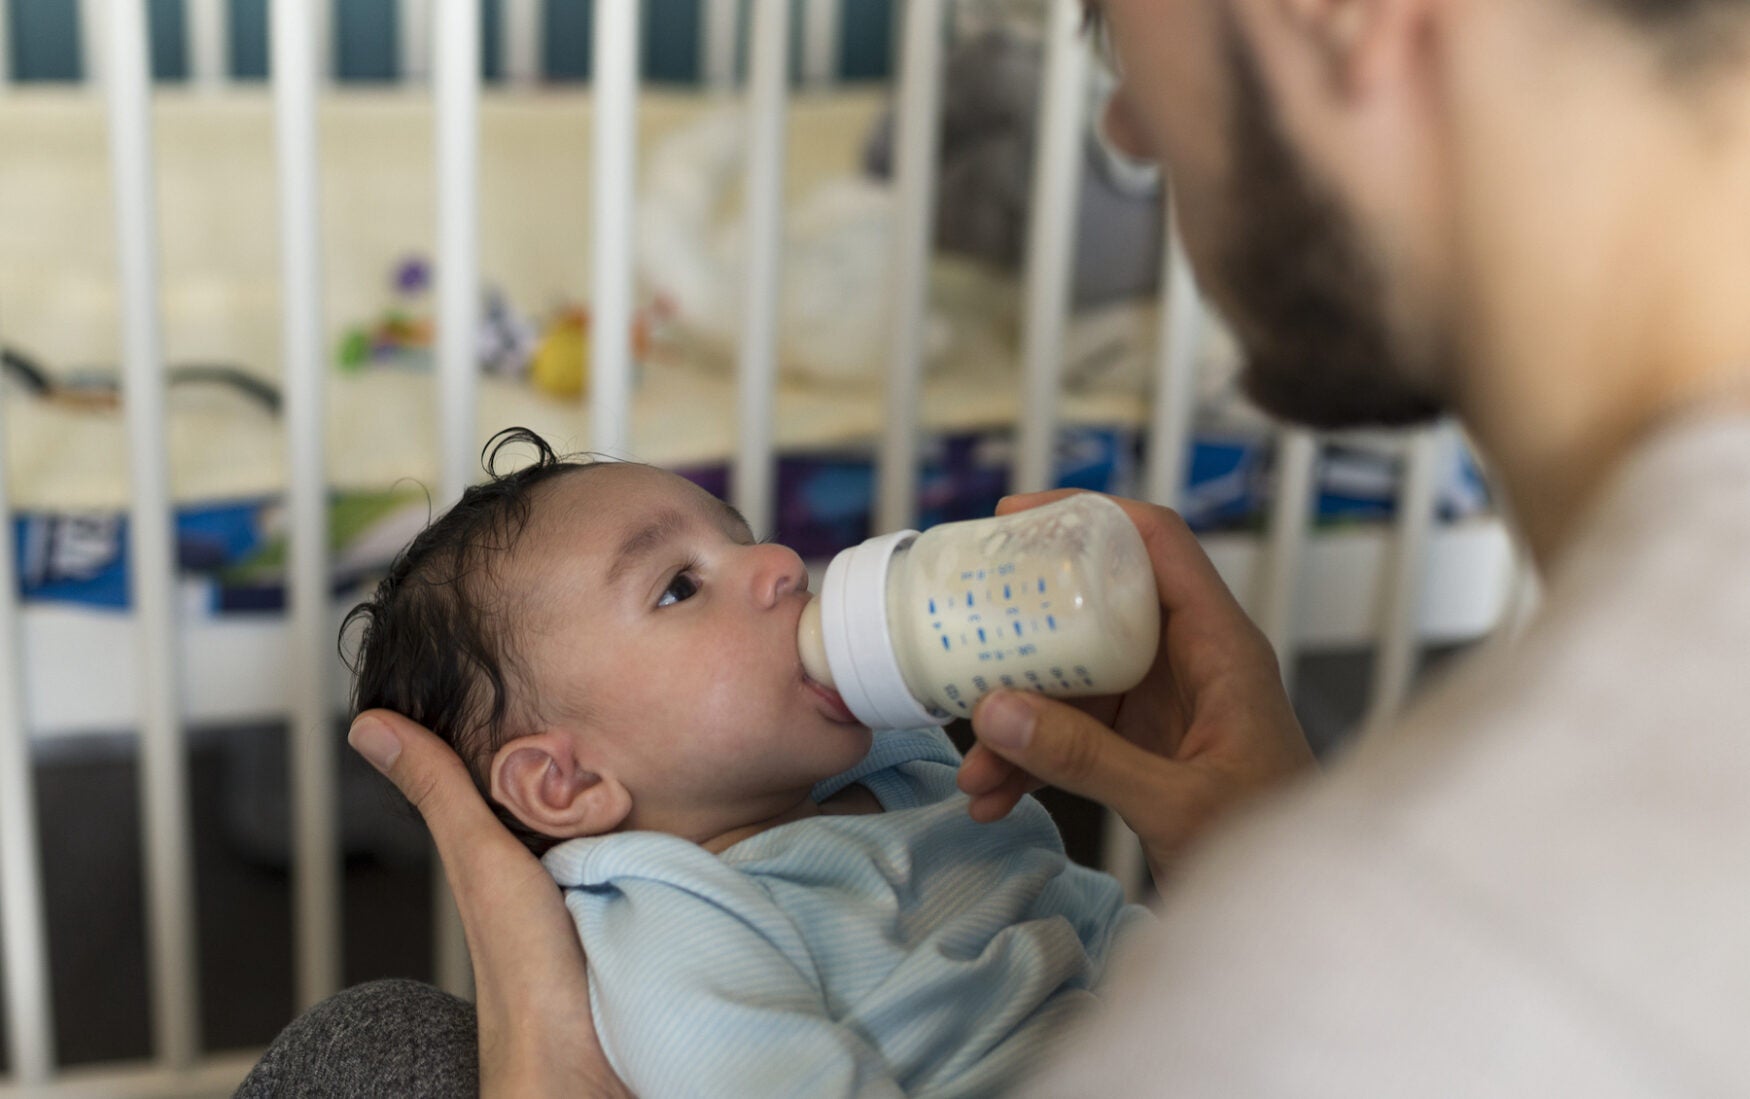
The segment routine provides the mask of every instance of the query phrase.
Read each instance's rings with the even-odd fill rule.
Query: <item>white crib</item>
[[[123,324],[135,601],[132,615],[100,617],[18,604],[14,556],[0,553],[0,920],[10,1077],[0,1078],[0,1094],[182,1095],[229,1092],[254,1056],[205,1056],[199,1046],[184,729],[189,722],[275,715],[291,718],[298,1001],[310,1004],[338,988],[340,951],[333,722],[344,685],[333,649],[338,610],[325,595],[329,570],[324,388],[328,374],[318,213],[317,106],[329,69],[326,3],[270,0],[291,573],[289,615],[277,622],[179,624],[172,557],[151,106],[143,0],[83,0],[81,25],[108,110]],[[1219,568],[1277,645],[1286,669],[1298,648],[1375,644],[1374,719],[1402,705],[1422,644],[1478,638],[1502,619],[1520,586],[1509,540],[1500,521],[1434,522],[1434,475],[1457,433],[1444,426],[1404,438],[1406,473],[1393,523],[1315,532],[1305,514],[1319,440],[1303,430],[1284,433],[1273,512],[1265,536],[1217,535],[1205,541]],[[55,1065],[31,765],[31,741],[119,706],[139,733],[155,1059],[148,1064],[64,1071]],[[734,501],[756,529],[772,528],[776,463],[777,326],[792,21],[800,17],[804,81],[832,81],[838,37],[836,0],[754,0],[748,22],[747,264],[735,416]],[[481,266],[477,227],[481,32],[479,0],[402,0],[402,71],[429,84],[435,120],[440,477],[435,500],[455,499],[475,473],[480,392],[472,336]],[[878,474],[878,526],[908,526],[916,514],[919,416],[945,0],[904,3],[897,111],[893,326]],[[632,412],[633,245],[640,3],[596,0],[594,15],[591,370],[587,447],[637,457]],[[1070,309],[1069,276],[1086,53],[1077,36],[1077,0],[1049,0],[1047,55],[1025,284],[1023,376],[1014,490],[1046,488],[1061,410],[1059,370]],[[1183,480],[1201,306],[1180,249],[1168,248],[1145,489],[1169,504]],[[512,83],[534,81],[541,51],[537,0],[503,0],[502,66]],[[195,83],[222,87],[222,4],[187,0],[189,54]],[[737,51],[735,0],[703,0],[701,55],[711,80],[732,87]],[[440,984],[465,992],[468,964],[447,898],[437,897]],[[1108,865],[1135,881],[1135,846],[1119,827],[1108,836]],[[57,710],[60,696],[102,700],[97,711]],[[191,684],[188,667],[223,669]]]

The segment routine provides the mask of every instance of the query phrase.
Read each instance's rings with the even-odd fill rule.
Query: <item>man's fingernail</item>
[[[986,699],[979,708],[976,730],[980,740],[997,749],[1017,753],[1025,750],[1035,729],[1038,716],[1020,693],[1011,691],[995,694]]]
[[[375,718],[363,717],[353,723],[347,738],[350,746],[381,772],[387,773],[400,754],[401,746],[398,740],[385,724]]]

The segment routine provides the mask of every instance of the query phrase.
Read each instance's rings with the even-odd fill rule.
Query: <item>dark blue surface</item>
[[[18,82],[83,80],[77,5],[71,0],[10,0],[9,69]],[[310,0],[333,4],[330,26],[337,79],[346,82],[383,82],[396,80],[399,70],[399,23],[396,0]],[[642,70],[646,80],[692,84],[700,78],[702,0],[643,0]],[[891,69],[893,0],[842,0],[839,49],[840,77],[846,81],[886,79]],[[543,77],[556,83],[589,79],[593,0],[546,0],[541,9],[544,28]],[[228,0],[228,66],[233,79],[266,79],[269,63],[268,0]],[[186,0],[148,0],[153,74],[158,80],[183,81],[189,76]],[[499,63],[501,0],[482,0],[482,73],[487,80],[503,79]],[[791,70],[799,74],[803,32],[800,0],[793,0]],[[744,72],[748,0],[740,0],[737,69]]]

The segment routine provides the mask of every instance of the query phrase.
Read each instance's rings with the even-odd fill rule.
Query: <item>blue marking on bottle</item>
[[[1012,598],[1010,585],[1005,583],[1003,590],[1004,599],[1006,600]]]
[[[1056,628],[1054,616],[1048,614],[1047,621],[1048,629],[1054,631]]]
[[[963,701],[958,703],[960,709],[965,710],[967,709],[967,703]]]
[[[928,610],[931,615],[937,614],[935,601],[931,598],[928,602]]]
[[[969,590],[966,595],[967,606],[971,608],[974,604],[974,594]]]
[[[951,650],[950,639],[945,635],[940,638],[945,651]]]
[[[1021,623],[1015,621],[1014,626],[1014,631],[1017,636],[1021,636],[1023,631]]]
[[[932,624],[935,629],[939,631],[943,628],[941,621],[937,621]]]
[[[1045,581],[1043,577],[1038,578],[1038,591],[1042,594],[1045,590]]]
[[[986,641],[986,632],[983,628],[979,628],[977,632],[979,640],[982,643]]]

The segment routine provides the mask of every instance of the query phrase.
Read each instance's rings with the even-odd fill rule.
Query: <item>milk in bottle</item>
[[[1150,563],[1139,534],[1120,507],[1103,496],[1083,492],[1041,507],[989,519],[943,524],[923,533],[904,531],[875,538],[840,553],[829,566],[820,596],[805,608],[798,637],[805,671],[812,679],[838,691],[852,714],[872,728],[914,727],[968,716],[982,695],[1003,686],[1063,697],[1120,693],[1138,684],[1154,660],[1160,631],[1159,605]]]

